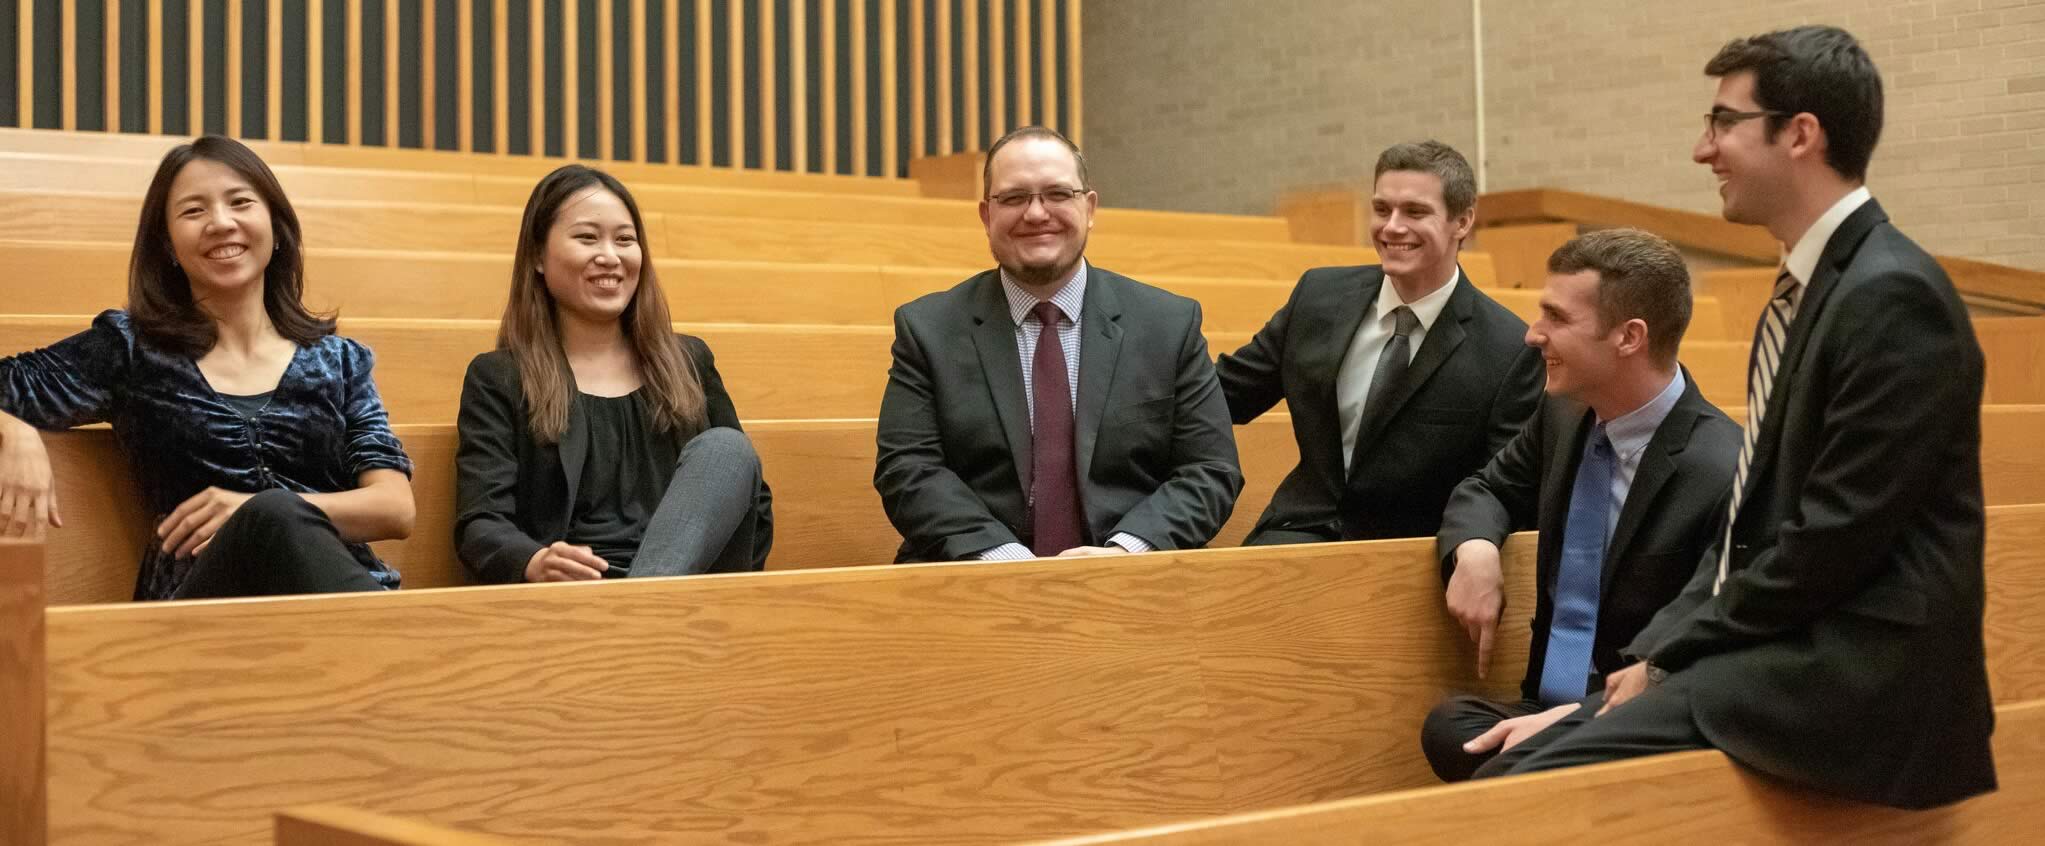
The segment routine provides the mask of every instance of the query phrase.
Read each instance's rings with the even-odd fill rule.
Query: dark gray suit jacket
[[[1197,548],[1209,542],[1227,520],[1242,484],[1235,443],[1201,330],[1198,303],[1090,265],[1082,308],[1078,398],[1075,410],[1075,457],[1089,544],[1101,544],[1117,532],[1127,532],[1161,549]],[[898,561],[957,560],[1009,542],[1028,542],[1031,428],[1011,317],[997,271],[989,270],[945,291],[922,297],[896,310],[893,361],[878,423],[875,483],[889,519],[904,538]]]
[[[1984,523],[1980,452],[1983,359],[1966,309],[1938,263],[1892,226],[1879,205],[1869,202],[1842,222],[1823,252],[1791,328],[1753,454],[1743,503],[1733,524],[1730,578],[1714,597],[1718,546],[1708,551],[1686,590],[1624,651],[1669,671],[1691,696],[1695,724],[1710,742],[1741,763],[1780,778],[1859,800],[1910,808],[1940,805],[1993,789],[1992,710],[1982,636]]]
[[[1675,598],[1695,570],[1695,563],[1719,533],[1742,437],[1740,427],[1705,400],[1685,372],[1686,387],[1643,451],[1604,558],[1591,669],[1584,692],[1602,689],[1604,676],[1628,664],[1619,653],[1662,607]],[[1554,592],[1573,486],[1594,417],[1584,404],[1549,394],[1528,424],[1483,470],[1462,482],[1454,491],[1437,540],[1445,579],[1453,573],[1455,548],[1464,541],[1482,538],[1501,545],[1513,526],[1538,525],[1537,591],[1528,668],[1521,688],[1525,699],[1537,699],[1554,607]]]
[[[1287,304],[1241,349],[1221,357],[1217,369],[1234,423],[1248,423],[1284,399],[1290,412],[1301,461],[1281,483],[1247,542],[1274,531],[1332,540],[1434,536],[1450,493],[1459,482],[1480,468],[1517,433],[1537,405],[1544,379],[1540,355],[1525,344],[1526,323],[1478,290],[1462,274],[1441,315],[1416,352],[1389,413],[1372,416],[1359,437],[1367,457],[1345,473],[1336,385],[1344,354],[1386,279],[1379,266],[1313,268],[1302,276]]]

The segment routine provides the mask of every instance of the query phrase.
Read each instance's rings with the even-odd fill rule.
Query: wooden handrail
[[[1537,188],[1483,194],[1478,203],[1479,227],[1532,223],[1563,222],[1594,226],[1634,226],[1661,236],[1678,245],[1767,264],[1778,262],[1780,244],[1762,227],[1732,223],[1718,216],[1559,189]],[[1963,295],[1992,305],[2019,311],[2045,307],[2045,272],[1950,256],[1937,257]]]

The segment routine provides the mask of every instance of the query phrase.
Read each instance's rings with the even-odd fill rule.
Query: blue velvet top
[[[87,330],[39,350],[0,359],[0,408],[40,429],[61,429],[108,421],[128,458],[146,505],[158,523],[185,500],[211,486],[242,493],[282,488],[301,493],[329,493],[355,489],[360,474],[371,469],[395,469],[410,475],[413,467],[390,426],[371,374],[373,355],[363,344],[333,335],[297,350],[263,411],[248,419],[212,388],[192,358],[156,347],[139,334],[124,311],[112,310],[100,314]],[[135,594],[137,599],[168,598],[182,581],[191,561],[172,559],[152,543],[144,553]],[[398,586],[399,575],[379,561],[366,544],[350,544],[352,553],[387,589]]]

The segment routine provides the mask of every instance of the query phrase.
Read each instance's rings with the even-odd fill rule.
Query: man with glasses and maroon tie
[[[997,266],[944,291],[922,297],[896,310],[893,360],[879,418],[875,485],[890,520],[903,538],[897,561],[999,560],[1196,548],[1209,542],[1229,517],[1243,482],[1227,410],[1207,352],[1197,303],[1088,264],[1083,255],[1097,203],[1078,147],[1051,129],[1025,126],[997,140],[987,155],[979,210]]]
[[[1687,586],[1620,654],[1635,662],[1607,676],[1603,692],[1477,770],[1477,776],[1514,774],[1683,749],[1717,747],[1738,763],[1788,782],[1852,799],[1905,808],[1940,806],[1996,789],[1990,743],[1993,715],[1984,659],[1984,518],[1980,455],[1983,358],[1964,305],[1938,263],[1893,226],[1863,184],[1883,117],[1881,80],[1872,62],[1852,36],[1834,27],[1808,26],[1732,41],[1704,68],[1719,86],[1693,157],[1716,174],[1726,219],[1767,227],[1786,253],[1772,296],[1758,317],[1747,386],[1745,435],[1719,537]]]

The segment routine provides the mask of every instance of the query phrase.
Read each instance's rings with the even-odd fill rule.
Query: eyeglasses
[[[1747,120],[1763,117],[1786,116],[1790,113],[1772,110],[1748,111],[1717,110],[1704,114],[1706,125],[1704,134],[1707,139],[1715,140],[1718,135],[1731,130],[1738,124]]]
[[[1027,208],[1033,200],[1041,199],[1047,209],[1060,208],[1072,203],[1086,192],[1084,190],[1062,187],[1055,187],[1037,192],[1011,191],[994,195],[989,198],[992,203],[1004,209],[1013,210],[1022,210]]]

